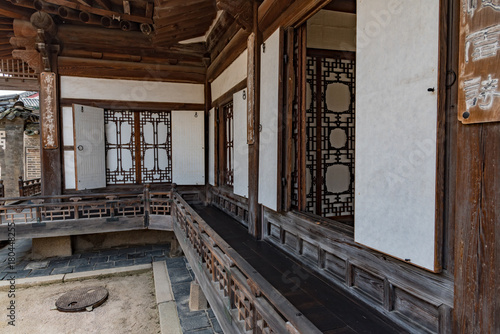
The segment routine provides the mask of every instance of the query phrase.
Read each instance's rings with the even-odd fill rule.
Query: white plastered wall
[[[147,81],[106,79],[79,77],[61,76],[61,99],[102,100],[140,102],[146,101],[150,102],[181,103],[196,103],[200,104],[204,103],[204,84],[193,84]],[[74,166],[74,151],[64,150],[64,159],[65,183],[66,189],[75,189]],[[73,145],[73,124],[71,107],[62,107],[63,119],[63,135],[64,145],[69,146]],[[199,183],[200,179],[194,179],[190,173],[185,179],[190,182]],[[183,170],[179,170],[177,176],[182,180],[184,179],[181,174]],[[199,132],[203,136],[204,131],[203,127]],[[174,120],[171,127],[175,126]]]
[[[172,176],[173,182],[179,185],[205,185],[205,172],[204,133],[204,113],[201,111],[172,111]]]
[[[270,209],[277,210],[277,182],[278,172],[277,168],[278,156],[278,112],[279,96],[280,34],[280,30],[276,30],[265,42],[265,51],[261,47],[261,82],[260,121],[262,128],[260,135],[259,179],[259,202]]]
[[[310,48],[334,50],[347,51],[356,51],[356,14],[323,10],[321,10],[307,21],[307,47]]]
[[[234,148],[233,152],[234,160],[234,177],[233,190],[234,194],[239,195],[244,197],[248,197],[248,155],[247,132],[247,110],[246,89],[238,92],[233,95],[233,112],[234,136],[233,141]]]
[[[214,101],[230,90],[247,77],[247,56],[248,58],[247,49],[239,55],[237,59],[220,74],[211,84],[212,101]]]
[[[74,146],[73,116],[72,107],[62,107],[62,122],[63,134],[62,132],[63,144],[65,146]],[[66,189],[75,189],[76,185],[75,172],[74,157],[74,153],[73,149],[69,150],[64,150],[63,154],[64,162],[64,176],[65,180],[64,184]]]
[[[431,0],[412,1],[392,0],[357,0],[357,34],[356,115],[355,241],[430,270],[436,269],[435,256],[436,146],[437,124],[437,92],[439,21],[439,1]],[[435,92],[427,90],[434,87]]]
[[[182,103],[204,103],[204,84],[199,84],[177,83],[150,81],[106,79],[79,77],[61,76],[61,98],[100,100],[135,101]]]

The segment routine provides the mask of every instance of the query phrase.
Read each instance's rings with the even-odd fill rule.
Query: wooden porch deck
[[[401,333],[406,332],[378,314],[367,305],[348,296],[340,289],[325,282],[313,272],[308,270],[265,241],[256,241],[239,222],[213,206],[191,205],[194,209],[206,223],[253,267],[321,331],[328,334],[339,333]]]

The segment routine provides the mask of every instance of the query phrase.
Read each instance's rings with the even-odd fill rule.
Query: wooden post
[[[258,10],[259,2],[255,1],[253,15],[254,19],[252,32],[248,38],[247,46],[248,52],[248,65],[247,69],[248,105],[248,126],[247,141],[249,145],[249,178],[248,182],[249,200],[249,206],[248,229],[250,234],[257,238],[261,237],[260,216],[260,212],[258,199],[259,169],[259,151],[260,135],[259,131],[260,119],[260,91],[261,49],[262,36],[258,26]]]
[[[24,195],[24,186],[23,188],[24,181],[22,176],[19,176],[18,183],[19,193],[19,197],[23,197]]]
[[[40,105],[41,127],[41,192],[42,196],[60,195],[62,191],[62,185],[61,150],[61,146],[59,142],[60,137],[59,114],[59,78],[57,73],[44,72],[40,76]],[[52,69],[57,70],[57,64],[52,64]],[[57,57],[52,58],[57,59]]]
[[[500,15],[489,1],[468,1],[463,3],[460,20],[460,32],[458,89],[458,121],[456,141],[457,147],[455,218],[455,271],[454,326],[453,333],[500,333],[500,168],[500,91],[498,87],[500,53],[496,49],[499,39],[498,34]]]

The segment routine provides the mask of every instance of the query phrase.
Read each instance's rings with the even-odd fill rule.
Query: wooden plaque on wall
[[[41,104],[41,109],[40,109],[42,121],[42,141],[43,149],[58,149],[58,128],[56,92],[56,80],[55,73],[49,72],[43,72],[40,74]]]
[[[500,0],[462,0],[460,21],[459,72],[458,76],[459,82],[459,99],[458,118],[463,124],[468,124],[500,121],[500,91],[499,87],[500,71]]]

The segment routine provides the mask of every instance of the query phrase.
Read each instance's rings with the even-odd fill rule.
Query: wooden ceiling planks
[[[167,46],[185,40],[205,35],[216,17],[217,10],[213,0],[155,0],[155,6],[153,18],[155,25],[155,32],[152,41],[157,46]]]
[[[67,70],[71,67],[80,72],[90,64],[85,59],[95,62],[104,61],[122,62],[133,69],[131,76],[142,73],[144,67],[127,64],[167,64],[187,71],[190,81],[197,81],[206,73],[192,73],[191,68],[206,68],[209,51],[207,45],[218,54],[238,30],[238,25],[232,16],[223,12],[207,38],[209,42],[181,44],[179,42],[205,36],[217,17],[216,0],[0,0],[0,56],[10,56],[13,50],[24,50],[28,41],[34,46],[36,31],[27,20],[37,10],[51,14],[58,26],[58,32],[52,43],[58,43],[59,56],[64,57]],[[138,30],[140,22],[149,25],[149,33],[136,31],[120,31],[120,22],[129,21],[134,29]],[[169,76],[175,80],[181,80],[178,72],[168,68]],[[108,70],[110,77],[119,71],[114,67]],[[86,23],[82,22],[81,13],[86,14],[89,18]],[[11,26],[13,18],[17,19],[17,30]],[[76,63],[69,61],[71,57],[79,60]],[[222,38],[225,42],[219,43]]]

